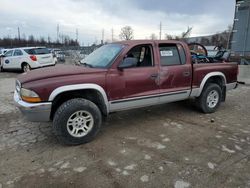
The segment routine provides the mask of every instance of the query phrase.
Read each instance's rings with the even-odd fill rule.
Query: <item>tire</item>
[[[27,72],[31,70],[31,68],[29,64],[27,63],[23,63],[22,66],[22,70],[23,72]]]
[[[220,86],[216,84],[212,83],[209,83],[203,90],[199,98],[197,98],[196,104],[200,110],[204,113],[211,113],[215,112],[220,105],[222,98],[222,90]]]
[[[58,139],[62,144],[69,145],[77,145],[89,142],[93,140],[101,128],[102,120],[102,115],[98,107],[92,102],[88,100],[80,98],[75,98],[65,102],[59,107],[55,113],[53,121],[53,130]]]

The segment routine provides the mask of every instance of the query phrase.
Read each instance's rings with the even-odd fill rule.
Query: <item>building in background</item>
[[[250,0],[236,0],[235,13],[233,28],[231,37],[230,42],[231,55],[231,59],[238,61],[242,64],[249,64],[250,66]]]

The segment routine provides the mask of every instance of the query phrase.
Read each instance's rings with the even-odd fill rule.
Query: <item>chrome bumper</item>
[[[50,116],[52,103],[51,102],[37,103],[28,103],[22,100],[16,90],[14,93],[14,98],[15,104],[19,109],[25,116],[29,121],[38,122],[43,122],[50,121]]]

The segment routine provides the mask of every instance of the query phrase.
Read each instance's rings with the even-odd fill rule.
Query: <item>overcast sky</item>
[[[181,1],[175,0],[39,0],[0,0],[0,38],[9,35],[13,37],[17,35],[17,27],[20,28],[21,35],[25,34],[26,37],[32,34],[37,37],[48,37],[48,34],[52,39],[56,39],[57,31],[57,24],[59,24],[59,32],[68,35],[75,39],[76,37],[76,29],[78,29],[79,37],[79,41],[85,45],[93,43],[95,40],[100,41],[102,36],[102,29],[104,29],[104,36],[105,40],[111,40],[111,29],[114,28],[114,37],[118,40],[121,27],[129,24],[134,30],[135,39],[143,39],[148,38],[153,33],[159,36],[159,25],[161,20],[163,27],[163,36],[165,33],[177,35],[184,31],[189,26],[193,27],[192,36],[209,35],[226,29],[229,24],[232,24],[234,14],[235,0],[185,0]]]

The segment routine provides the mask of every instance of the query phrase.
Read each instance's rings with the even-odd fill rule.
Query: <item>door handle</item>
[[[156,73],[154,75],[153,73],[150,77],[152,78],[150,79],[156,79],[158,76],[158,74]]]
[[[190,76],[190,72],[188,70],[187,72],[183,72],[183,76],[186,77]]]

